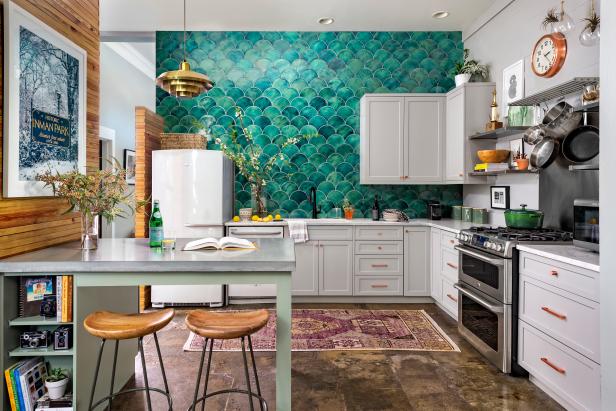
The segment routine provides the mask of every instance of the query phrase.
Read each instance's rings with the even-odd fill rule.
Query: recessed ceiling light
[[[333,23],[334,22],[334,18],[330,17],[323,17],[318,19],[318,23],[324,25],[329,25]]]
[[[437,19],[441,19],[445,18],[449,16],[449,12],[447,11],[435,11],[432,15],[433,18]]]

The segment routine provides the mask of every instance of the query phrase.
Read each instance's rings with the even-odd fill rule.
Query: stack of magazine
[[[45,395],[44,379],[47,375],[47,370],[46,365],[42,357],[35,357],[17,363],[5,370],[5,378],[11,410],[14,411],[34,411],[38,400]]]

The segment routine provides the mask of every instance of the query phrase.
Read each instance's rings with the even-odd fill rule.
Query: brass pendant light
[[[165,72],[158,76],[156,82],[157,86],[174,96],[180,98],[190,98],[195,97],[213,88],[214,84],[206,75],[191,70],[190,65],[186,58],[186,0],[184,0],[184,15],[183,26],[184,30],[183,45],[184,58],[178,70]]]

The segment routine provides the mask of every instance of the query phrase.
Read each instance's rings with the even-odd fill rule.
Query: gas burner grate
[[[564,231],[542,228],[544,229],[519,229],[503,227],[471,227],[470,230],[472,232],[489,236],[494,236],[503,240],[522,242],[520,241],[571,241],[573,238],[572,233]]]

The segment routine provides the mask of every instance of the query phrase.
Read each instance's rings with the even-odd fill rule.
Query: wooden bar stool
[[[145,391],[146,395],[148,410],[152,411],[150,392],[155,391],[166,396],[170,410],[172,410],[172,400],[169,390],[156,332],[165,327],[174,317],[174,309],[165,309],[158,311],[140,314],[126,314],[103,311],[99,311],[89,314],[84,321],[84,327],[91,335],[101,338],[101,343],[91,391],[88,409],[90,411],[95,409],[104,402],[108,402],[109,409],[111,409],[113,398],[128,393],[140,391]],[[137,337],[143,372],[145,387],[134,388],[113,393],[119,341]],[[115,347],[109,395],[99,400],[93,404],[100,365],[106,340],[115,340]],[[164,382],[165,390],[149,387],[143,347],[143,337],[149,334],[153,334]]]
[[[205,410],[205,402],[207,398],[220,394],[229,393],[241,393],[249,395],[250,410],[254,411],[253,397],[259,399],[261,411],[267,411],[267,404],[261,393],[251,338],[252,334],[264,327],[268,323],[269,314],[266,309],[254,311],[232,312],[214,312],[202,310],[197,310],[190,312],[185,321],[189,329],[196,334],[205,338],[192,405],[189,409],[194,411],[198,403],[202,403],[202,410]],[[247,390],[235,389],[220,390],[209,394],[207,392],[211,364],[213,344],[216,339],[233,339],[240,338],[242,350]],[[247,339],[251,356],[252,366],[257,390],[256,394],[252,392],[244,339]],[[205,383],[202,397],[197,398],[208,342],[210,343]]]

